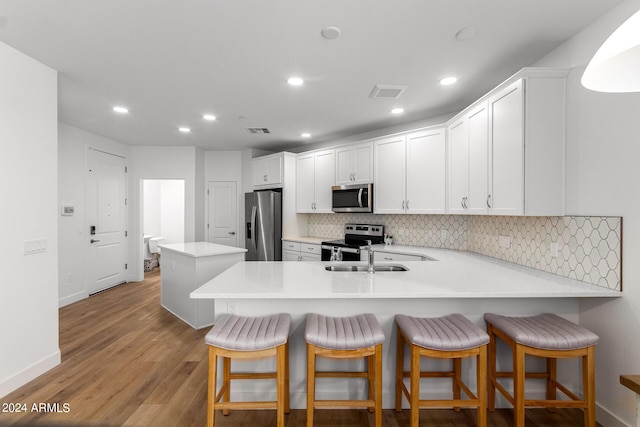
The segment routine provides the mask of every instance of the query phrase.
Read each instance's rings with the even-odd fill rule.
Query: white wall
[[[3,153],[0,157],[0,193],[2,197],[2,208],[0,215],[2,278],[0,285],[0,398],[60,363],[60,354],[58,342],[58,252],[57,147],[57,72],[0,42],[0,116],[2,123],[0,131]],[[46,242],[46,252],[24,255],[25,241],[42,240]]]
[[[596,382],[598,413],[598,422],[606,426],[635,425],[635,394],[618,383],[620,374],[640,374],[640,287],[640,264],[636,261],[640,256],[640,196],[637,191],[640,180],[640,93],[626,94],[608,94],[589,91],[581,86],[580,79],[586,65],[601,44],[614,29],[640,8],[640,0],[632,0],[624,3],[599,19],[535,65],[545,66],[572,67],[567,86],[567,147],[566,206],[568,215],[619,215],[623,217],[623,298],[603,301],[585,301],[581,303],[580,324],[592,330],[601,337],[596,353]]]
[[[59,287],[59,307],[64,306],[89,296],[86,284],[87,274],[86,270],[87,262],[86,256],[90,239],[85,219],[86,215],[86,176],[87,154],[89,147],[124,157],[128,156],[128,147],[122,143],[87,132],[59,122],[58,133],[58,204],[63,205],[73,205],[76,213],[72,216],[58,216],[59,246],[58,279]]]

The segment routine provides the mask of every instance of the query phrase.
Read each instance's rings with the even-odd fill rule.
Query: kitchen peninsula
[[[202,285],[236,263],[244,260],[246,249],[205,242],[192,242],[161,245],[162,255],[161,280],[161,305],[173,314],[191,326],[196,329],[212,325],[215,317],[213,301],[199,300],[193,300],[189,298],[190,292]]]
[[[307,313],[313,312],[334,316],[341,316],[367,312],[375,313],[387,336],[383,352],[383,407],[393,407],[395,349],[396,335],[393,316],[399,313],[416,316],[431,317],[459,312],[484,328],[483,313],[490,312],[516,316],[553,312],[577,323],[580,298],[601,298],[604,304],[608,298],[621,297],[621,292],[585,283],[476,254],[442,249],[424,249],[422,253],[435,261],[411,261],[401,262],[409,271],[379,272],[332,272],[325,269],[329,262],[239,262],[191,293],[193,299],[214,299],[217,314],[233,311],[238,315],[256,316],[281,312],[291,313],[293,319],[290,342],[291,405],[295,408],[305,408],[306,351],[304,341],[304,320]],[[346,387],[346,383],[328,379],[319,384],[316,392],[319,397],[352,398],[360,392]],[[560,378],[575,390],[579,389],[579,366],[568,361],[560,372]],[[252,384],[246,384],[246,388],[237,389],[246,399],[254,392]],[[447,391],[451,385],[437,383],[429,391]],[[466,380],[474,387],[473,370],[465,368]],[[508,354],[498,360],[509,364]],[[544,393],[544,388],[531,391]]]

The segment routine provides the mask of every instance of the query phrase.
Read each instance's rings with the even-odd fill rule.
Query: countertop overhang
[[[622,296],[621,292],[578,281],[473,253],[439,249],[428,249],[421,252],[438,261],[404,261],[399,263],[409,268],[407,272],[331,272],[324,269],[331,262],[239,262],[191,293],[191,299],[325,299],[348,298],[372,299],[385,298],[585,298],[600,297],[609,298]]]
[[[195,258],[202,257],[223,255],[232,254],[243,253],[247,252],[247,249],[223,245],[206,242],[192,242],[188,243],[163,244],[159,245],[164,252],[164,250]]]

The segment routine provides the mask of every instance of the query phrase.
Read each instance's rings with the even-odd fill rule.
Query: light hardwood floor
[[[203,339],[209,328],[196,331],[160,307],[160,273],[156,270],[146,275],[144,282],[125,284],[60,309],[60,346],[62,353],[62,364],[0,400],[0,411],[10,404],[27,404],[27,413],[0,412],[0,425],[31,426],[205,426],[206,420],[207,349]],[[373,425],[373,415],[364,410],[316,410],[315,427]],[[539,409],[527,411],[527,426],[536,427],[547,426],[570,427],[582,425],[582,412],[578,410],[559,410],[554,413]],[[457,413],[451,409],[421,411],[421,426],[476,426],[476,410],[463,410]],[[215,418],[217,427],[250,427],[275,426],[275,411],[232,411],[231,416]],[[408,411],[384,410],[383,425],[392,427],[409,425]],[[512,426],[512,410],[502,409],[488,415],[489,426]],[[305,426],[305,410],[293,410],[286,418],[287,426]],[[33,403],[60,404],[60,412],[31,412]],[[68,404],[68,412],[64,412],[64,404]]]

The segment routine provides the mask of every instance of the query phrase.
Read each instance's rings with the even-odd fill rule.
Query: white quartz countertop
[[[289,241],[302,243],[319,244],[320,244],[325,241],[336,240],[337,238],[322,237],[302,236],[298,236],[296,237],[284,237],[283,236],[282,241]]]
[[[200,299],[218,298],[223,299],[299,299],[378,298],[559,298],[592,297],[620,297],[623,293],[472,253],[430,248],[413,248],[413,251],[402,251],[402,253],[413,253],[430,256],[438,261],[403,261],[398,263],[410,268],[405,272],[331,272],[324,269],[331,262],[239,262],[191,293],[191,298]],[[383,244],[374,248],[384,250]]]
[[[164,251],[168,251],[196,258],[221,255],[243,253],[247,252],[247,250],[243,248],[234,247],[223,245],[206,242],[192,242],[190,243],[163,244],[158,246]]]

